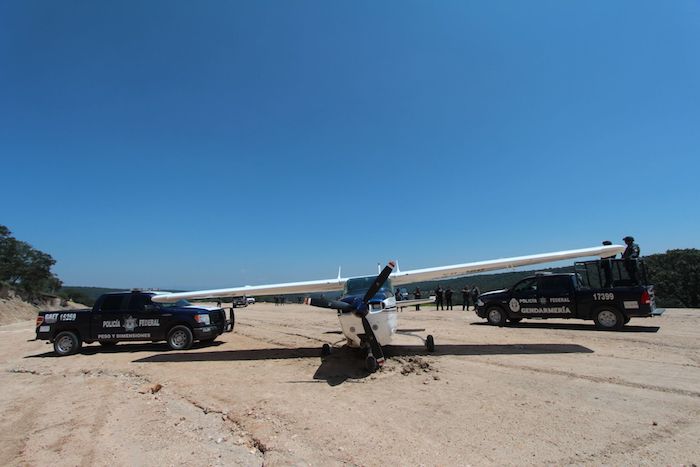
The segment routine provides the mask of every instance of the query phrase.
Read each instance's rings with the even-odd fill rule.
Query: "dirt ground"
[[[400,335],[386,352],[390,357],[382,370],[369,376],[352,350],[339,349],[322,361],[319,354],[322,343],[341,339],[334,312],[297,305],[276,306],[260,303],[238,311],[235,332],[224,334],[214,345],[183,352],[169,352],[164,344],[120,344],[109,351],[93,343],[77,355],[55,359],[48,344],[33,340],[33,322],[0,326],[0,463],[6,465],[456,465],[531,464],[700,465],[700,310],[669,310],[661,318],[633,319],[623,332],[595,332],[592,323],[566,320],[531,321],[503,329],[486,325],[470,311],[404,311],[399,318],[401,328],[424,328],[435,337],[436,353],[427,355],[419,340]]]

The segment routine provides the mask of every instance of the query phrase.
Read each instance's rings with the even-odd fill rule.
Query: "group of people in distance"
[[[443,289],[439,283],[437,287],[430,295],[435,297],[436,310],[453,310],[453,299],[452,299],[454,292],[452,288]],[[476,285],[470,286],[465,284],[461,291],[462,297],[462,310],[465,311],[470,309],[470,303],[475,309],[480,290]],[[416,287],[413,293],[415,299],[419,299],[422,298],[422,293],[419,287]],[[396,292],[397,306],[400,306],[401,291],[397,288]],[[420,305],[416,305],[416,310],[420,310]]]

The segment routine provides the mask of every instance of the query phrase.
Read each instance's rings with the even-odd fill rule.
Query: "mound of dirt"
[[[61,306],[53,306],[50,304],[41,305],[37,306],[27,302],[16,296],[4,299],[0,299],[0,325],[8,324],[35,319],[39,311],[49,309],[54,310],[67,310],[85,308],[84,305],[75,303],[70,301]]]
[[[418,356],[412,356],[410,357],[393,357],[397,364],[399,370],[402,375],[406,376],[410,374],[417,374],[430,373],[434,371],[429,362],[425,358]]]

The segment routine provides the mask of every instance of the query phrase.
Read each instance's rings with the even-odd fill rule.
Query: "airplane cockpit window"
[[[343,295],[351,295],[364,294],[373,284],[376,278],[374,275],[370,277],[364,277],[348,279],[345,285]],[[388,278],[381,288],[385,293],[389,293],[392,295],[393,288],[389,279]]]

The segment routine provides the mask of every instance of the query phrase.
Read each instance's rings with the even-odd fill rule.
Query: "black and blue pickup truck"
[[[646,278],[646,270],[641,260],[625,260],[603,259],[597,261],[577,262],[573,273],[552,274],[542,273],[524,279],[507,289],[488,292],[479,295],[476,306],[476,314],[493,325],[502,326],[508,321],[516,323],[529,318],[574,318],[594,321],[597,328],[604,330],[619,330],[633,317],[648,317],[660,315],[664,310],[656,308],[654,297],[654,286],[648,284]]]
[[[220,308],[211,308],[192,305],[184,300],[170,304],[153,303],[151,297],[162,292],[133,290],[135,291],[104,294],[98,298],[92,309],[40,312],[36,321],[36,339],[52,341],[56,354],[61,356],[73,354],[79,351],[83,343],[98,342],[105,346],[111,346],[121,341],[165,341],[172,350],[187,350],[195,340],[210,342],[223,333],[227,324],[224,310]]]

